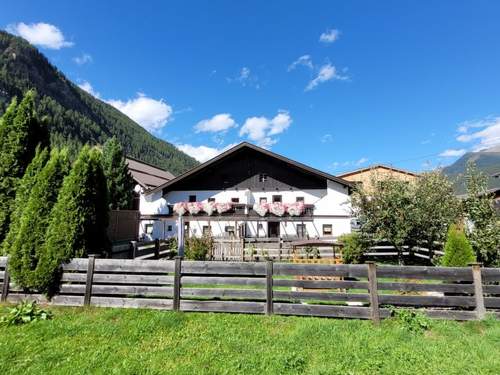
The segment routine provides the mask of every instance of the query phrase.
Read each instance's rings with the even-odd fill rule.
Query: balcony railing
[[[197,214],[191,214],[188,212],[183,215],[185,217],[204,217],[208,216],[213,217],[233,217],[231,216],[240,217],[246,217],[251,218],[257,220],[260,218],[301,218],[312,217],[314,213],[314,204],[305,204],[303,213],[298,216],[292,216],[285,212],[282,216],[278,216],[268,211],[264,216],[259,215],[253,208],[253,205],[241,203],[232,203],[231,209],[225,212],[221,213],[215,212],[211,215],[208,215],[206,212],[202,211]],[[173,209],[173,205],[168,205],[169,212],[169,216],[177,216]]]

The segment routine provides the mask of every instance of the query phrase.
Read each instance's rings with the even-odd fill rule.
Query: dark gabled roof
[[[404,174],[410,175],[412,176],[419,177],[419,174],[406,170],[386,165],[380,164],[376,164],[367,167],[347,172],[341,174],[338,176],[342,178],[356,174],[361,173],[375,169],[380,168],[381,168]]]
[[[173,174],[168,171],[159,168],[147,163],[138,160],[127,156],[126,160],[129,170],[133,178],[138,184],[147,189],[153,189],[175,178]]]
[[[148,193],[153,193],[166,188],[182,180],[199,172],[213,164],[221,160],[242,149],[247,148],[287,163],[314,175],[336,182],[348,187],[353,187],[352,183],[336,176],[330,174],[311,167],[301,163],[272,152],[247,142],[242,142],[206,162],[201,164],[165,183],[149,191]]]

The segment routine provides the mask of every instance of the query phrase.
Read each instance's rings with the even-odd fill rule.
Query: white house
[[[179,213],[183,218],[186,236],[200,236],[204,233],[209,233],[213,236],[307,238],[334,238],[351,231],[349,194],[351,190],[351,183],[328,173],[323,172],[251,144],[244,142],[177,177],[141,194],[140,205],[142,218],[141,233],[145,238],[165,238],[176,235]]]

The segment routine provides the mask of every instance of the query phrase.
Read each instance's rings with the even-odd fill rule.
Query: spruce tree
[[[27,288],[38,288],[35,272],[36,267],[40,259],[44,255],[42,251],[44,245],[49,218],[50,213],[57,199],[59,190],[63,182],[64,177],[69,173],[70,165],[66,150],[61,151],[54,149],[51,153],[50,159],[45,166],[36,177],[36,182],[32,189],[25,209],[19,222],[19,228],[10,253],[9,269],[13,278],[18,285]]]
[[[28,201],[31,191],[35,184],[37,175],[42,169],[48,161],[49,155],[47,148],[41,149],[38,146],[35,156],[29,165],[25,173],[18,186],[14,203],[14,208],[12,216],[12,221],[9,227],[8,233],[5,239],[1,245],[0,254],[8,255],[16,237],[18,232],[21,218]]]
[[[90,253],[102,253],[108,250],[109,244],[107,237],[108,213],[107,188],[102,165],[102,156],[100,151],[85,145],[80,152],[69,175],[65,178],[56,203],[50,215],[45,244],[42,250],[43,254],[40,258],[36,269],[37,279],[37,286],[42,290],[50,293],[51,287],[56,283],[60,264],[69,260],[74,257],[84,256]]]
[[[475,261],[474,252],[463,230],[459,228],[455,225],[451,225],[448,231],[444,252],[445,253],[441,260],[441,265],[448,267],[464,267]]]
[[[103,151],[103,166],[106,177],[108,191],[109,209],[130,209],[132,205],[134,182],[128,168],[124,155],[122,147],[116,138],[112,137],[104,144]]]
[[[15,99],[9,107],[1,122],[0,139],[1,143],[0,154],[0,237],[0,241],[3,241],[8,231],[15,196],[18,185],[34,155],[38,144],[45,146],[48,144],[48,133],[46,129],[39,120],[35,110],[35,92],[31,90],[26,93],[21,102],[17,106]]]

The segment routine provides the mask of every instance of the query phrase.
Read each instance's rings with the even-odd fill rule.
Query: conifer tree
[[[11,214],[12,219],[7,236],[1,245],[0,254],[8,255],[18,232],[21,218],[28,201],[32,189],[36,182],[37,175],[43,168],[47,162],[49,157],[49,153],[47,148],[42,149],[38,146],[35,156],[27,168],[25,173],[18,186],[14,203],[14,210],[12,216]]]
[[[448,231],[448,233],[444,251],[445,254],[441,260],[441,265],[448,267],[464,267],[475,261],[474,252],[463,230],[459,228],[455,225],[451,225]]]
[[[15,99],[9,107],[1,122],[0,139],[1,143],[0,156],[0,241],[3,241],[8,231],[15,196],[18,185],[28,166],[35,154],[36,146],[40,144],[45,147],[48,143],[48,133],[46,129],[39,120],[35,110],[35,92],[31,90],[26,93],[21,102],[17,106]]]
[[[42,250],[44,245],[49,218],[50,213],[57,199],[59,190],[63,182],[64,177],[69,173],[70,165],[66,150],[61,151],[54,149],[51,153],[49,161],[36,177],[36,182],[32,189],[25,209],[19,222],[19,228],[10,252],[9,269],[13,278],[17,284],[26,288],[38,288],[35,272],[38,263],[43,254]]]
[[[122,147],[116,138],[112,137],[104,144],[103,151],[103,166],[107,181],[109,208],[112,209],[130,209],[132,204],[134,181],[131,176],[125,159]]]
[[[50,215],[45,244],[42,250],[43,254],[39,260],[36,271],[38,288],[50,293],[52,287],[57,281],[59,267],[62,262],[69,261],[72,257],[84,256],[91,253],[102,253],[108,250],[109,244],[107,237],[108,213],[107,188],[104,173],[102,167],[102,155],[98,149],[84,146],[80,152],[69,175],[65,178],[56,203]]]

